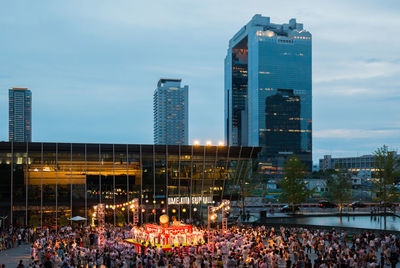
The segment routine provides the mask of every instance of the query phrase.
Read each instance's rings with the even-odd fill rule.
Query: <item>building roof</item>
[[[0,152],[7,152],[22,153],[26,152],[28,147],[29,153],[40,153],[43,145],[43,152],[55,152],[56,148],[59,153],[64,152],[69,153],[72,147],[72,152],[81,153],[98,153],[99,149],[103,153],[120,153],[133,152],[154,153],[165,154],[168,149],[168,154],[179,154],[179,148],[182,154],[192,154],[200,155],[215,156],[217,154],[222,157],[225,155],[227,157],[238,158],[256,158],[261,149],[260,147],[221,146],[191,145],[176,145],[130,144],[115,144],[75,143],[33,142],[26,143],[24,142],[0,142]]]
[[[13,87],[9,89],[13,90],[28,90],[28,88],[18,87]]]
[[[161,78],[158,82],[157,86],[159,87],[163,86],[161,85],[167,82],[174,82],[179,83],[183,80],[181,79],[175,79],[165,78]]]

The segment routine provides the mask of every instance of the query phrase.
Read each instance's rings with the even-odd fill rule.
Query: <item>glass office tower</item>
[[[270,22],[270,18],[259,15],[255,15],[250,22],[239,30],[230,41],[227,55],[225,59],[225,138],[228,145],[239,146],[259,146],[263,148],[260,154],[261,169],[267,174],[281,176],[284,162],[289,155],[296,154],[311,170],[312,162],[312,73],[311,34],[303,29],[303,25],[291,19],[288,24],[274,24]]]
[[[155,90],[153,98],[154,124],[154,144],[184,145],[188,145],[188,86],[181,87],[181,79],[160,79]]]
[[[125,205],[112,210],[111,205],[121,205],[137,198],[140,205],[140,222],[156,222],[163,213],[180,220],[199,221],[203,215],[207,213],[207,206],[219,202],[223,199],[233,200],[238,197],[239,183],[248,173],[243,170],[249,169],[257,157],[260,147],[204,146],[160,145],[60,143],[22,143],[0,142],[0,216],[7,216],[5,224],[23,225],[36,223],[40,226],[60,226],[62,217],[68,219],[73,216],[83,216],[91,223],[95,205],[102,203],[106,205],[106,222],[113,223],[122,219],[126,223],[133,223],[133,212]]]
[[[9,141],[22,142],[30,142],[32,135],[32,96],[31,91],[26,88],[10,88],[9,91]]]

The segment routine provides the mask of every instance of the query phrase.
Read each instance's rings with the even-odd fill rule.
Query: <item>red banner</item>
[[[146,224],[146,232],[149,233],[155,233],[159,234],[163,233],[163,228],[161,226],[150,224]]]
[[[193,232],[192,225],[186,225],[176,226],[166,227],[164,228],[158,225],[148,224],[146,224],[146,232],[149,233],[153,233],[169,235],[176,235],[180,233],[184,234]]]
[[[169,234],[176,235],[180,233],[191,233],[193,232],[192,227],[191,225],[181,225],[183,226],[178,226],[168,227],[164,228],[164,234],[169,235]]]

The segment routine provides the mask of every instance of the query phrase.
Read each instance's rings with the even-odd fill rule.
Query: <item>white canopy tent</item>
[[[85,218],[80,216],[76,216],[72,218],[69,219],[72,221],[84,221],[87,219]]]

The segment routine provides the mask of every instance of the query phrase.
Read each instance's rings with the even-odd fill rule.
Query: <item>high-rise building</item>
[[[31,142],[32,138],[32,96],[31,91],[26,88],[19,88],[16,87],[9,89],[9,140],[15,142]]]
[[[188,85],[181,87],[181,79],[160,79],[158,82],[157,87],[154,93],[153,101],[154,121],[154,144],[168,144],[175,145],[179,144],[184,145],[188,145]]]
[[[294,154],[298,155],[302,161],[306,163],[311,171],[312,161],[312,67],[312,40],[311,33],[303,29],[303,24],[297,23],[295,19],[291,19],[288,24],[275,24],[270,22],[270,18],[259,15],[255,15],[250,22],[240,29],[229,42],[229,46],[225,62],[225,140],[228,145],[239,146],[262,146],[262,152],[258,155],[265,173],[274,174],[281,174],[284,161],[289,155]]]

